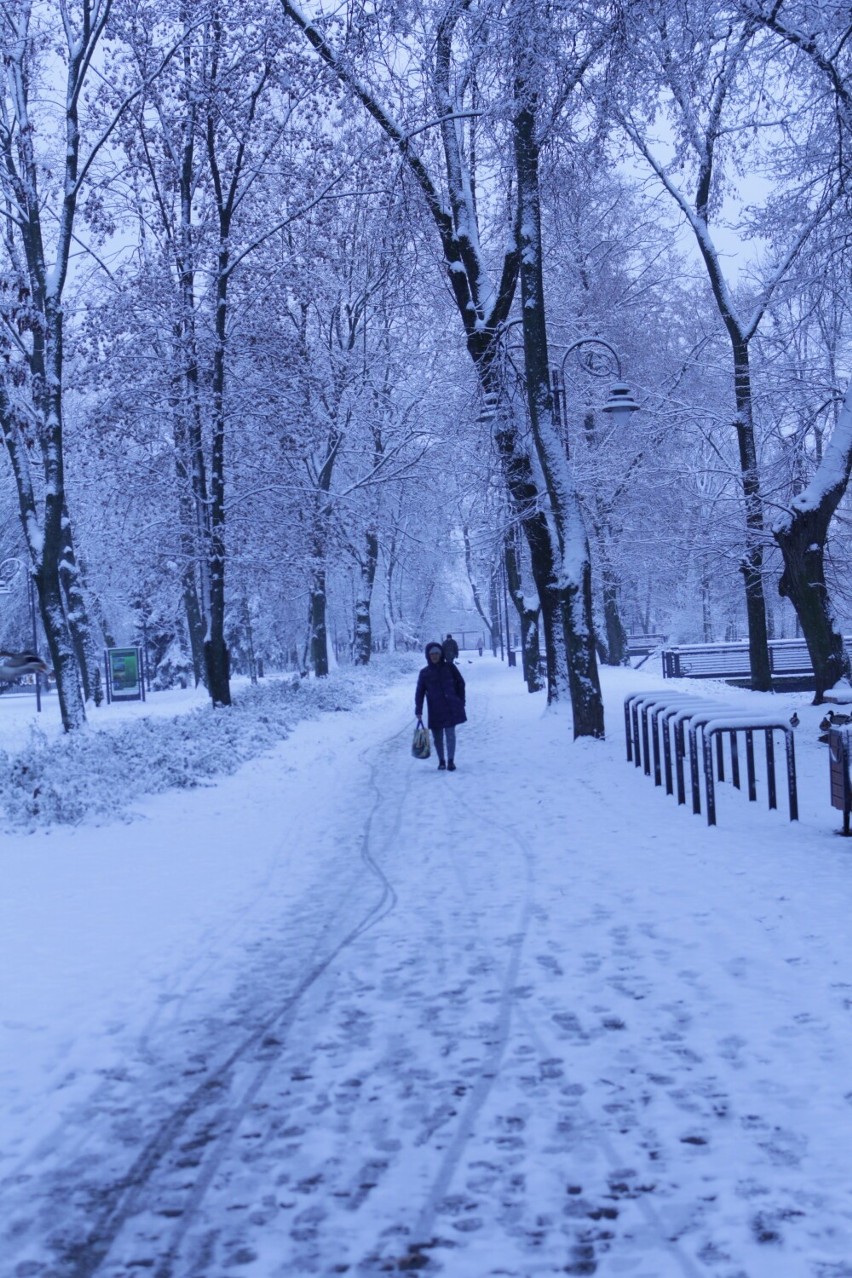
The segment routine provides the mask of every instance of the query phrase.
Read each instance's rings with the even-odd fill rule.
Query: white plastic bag
[[[413,735],[411,750],[413,757],[420,759],[429,759],[431,752],[430,736],[427,730],[419,720]]]

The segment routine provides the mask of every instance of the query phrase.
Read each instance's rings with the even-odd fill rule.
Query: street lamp
[[[609,398],[602,407],[601,412],[611,415],[613,422],[617,425],[626,425],[634,411],[639,411],[640,405],[635,402],[628,384],[618,383],[612,386]]]
[[[620,358],[614,348],[606,340],[596,337],[584,337],[572,343],[566,348],[558,368],[551,369],[551,383],[556,415],[562,427],[567,454],[568,448],[568,418],[564,371],[568,356],[576,352],[582,368],[592,376],[600,378],[617,377],[610,390],[608,399],[600,411],[610,415],[615,425],[626,425],[632,414],[640,409],[640,405],[636,402],[628,385],[623,382]]]

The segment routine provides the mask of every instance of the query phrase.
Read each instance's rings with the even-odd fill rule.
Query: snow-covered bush
[[[161,690],[178,686],[185,687],[189,686],[193,679],[192,662],[185,652],[179,639],[174,638],[169,645],[165,653],[157,662],[153,682],[154,689]]]
[[[216,776],[230,773],[287,737],[295,723],[328,711],[350,711],[375,691],[414,669],[418,662],[411,654],[385,657],[367,667],[345,669],[322,680],[270,680],[241,690],[227,710],[206,705],[171,718],[143,716],[131,723],[87,729],[50,742],[39,729],[33,729],[28,746],[17,754],[0,751],[0,800],[8,825],[25,828],[111,818],[127,812],[140,797],[176,788],[189,788],[212,783]]]

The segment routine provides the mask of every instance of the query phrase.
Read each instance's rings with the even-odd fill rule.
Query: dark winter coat
[[[451,663],[458,659],[459,653],[458,643],[451,636],[447,636],[441,645],[444,656],[447,661]]]
[[[424,698],[428,709],[428,728],[440,729],[466,722],[465,701],[465,682],[457,667],[446,661],[442,652],[440,661],[434,665],[430,662],[419,673],[415,697],[415,713],[419,719],[422,715]]]

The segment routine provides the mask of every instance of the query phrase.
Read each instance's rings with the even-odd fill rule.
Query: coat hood
[[[430,641],[425,647],[424,651],[427,662],[429,661],[429,655],[431,650],[436,649],[441,653],[441,659],[444,660],[444,654],[442,644],[437,641]]]

